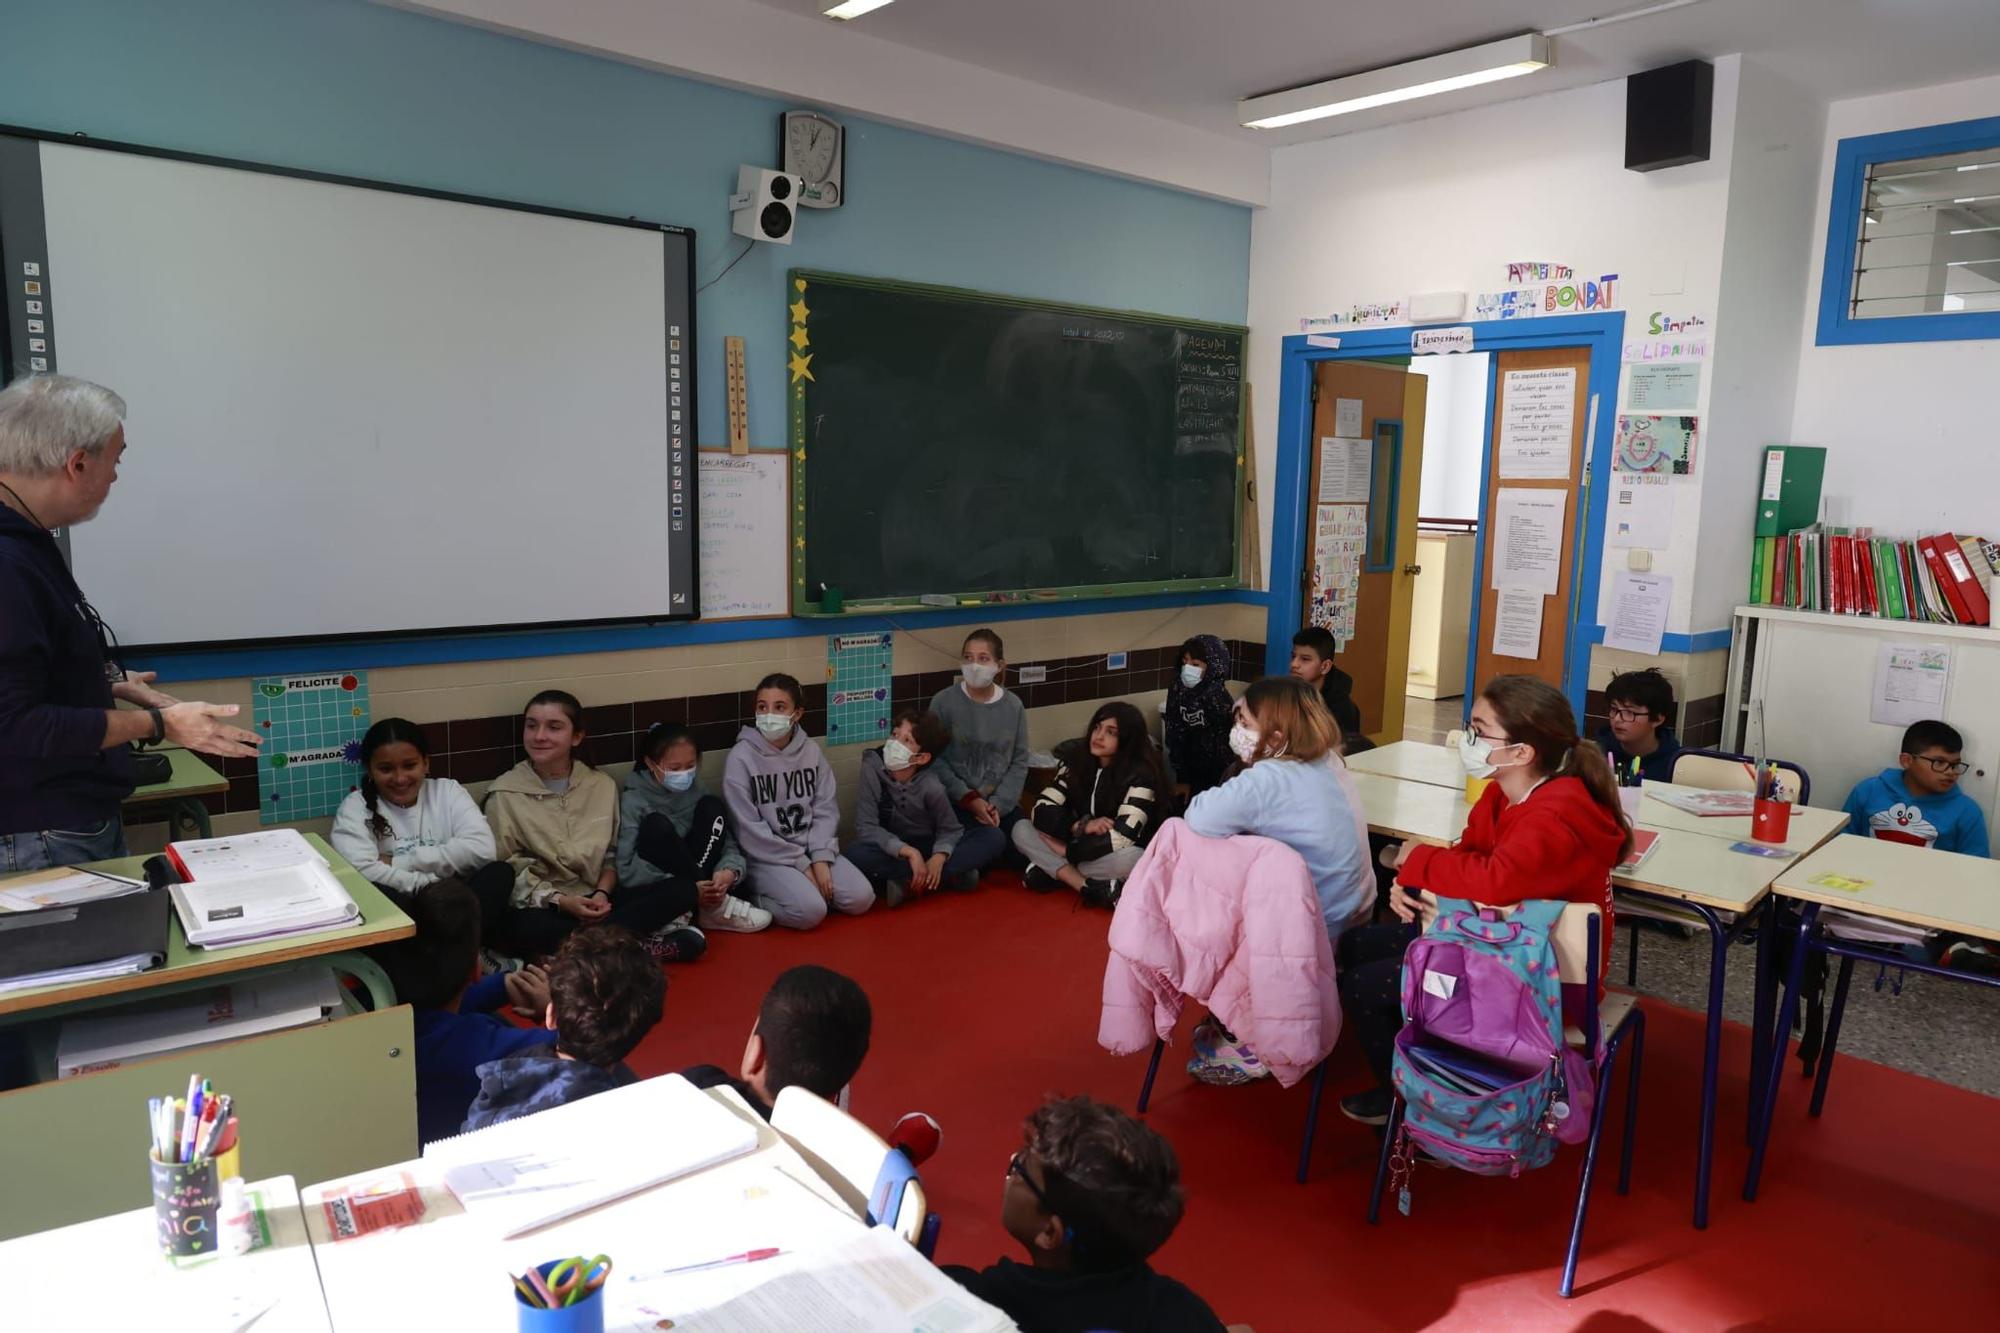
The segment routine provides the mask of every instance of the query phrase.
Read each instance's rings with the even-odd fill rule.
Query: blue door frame
[[[1588,676],[1589,647],[1603,636],[1596,618],[1601,569],[1607,488],[1616,420],[1625,318],[1623,310],[1598,313],[1470,323],[1476,353],[1564,347],[1588,348],[1589,364],[1586,402],[1594,396],[1599,404],[1592,434],[1585,444],[1587,486],[1580,534],[1572,517],[1572,534],[1580,541],[1583,558],[1566,614],[1564,691],[1581,718]],[[1305,521],[1305,492],[1310,475],[1312,419],[1311,389],[1315,365],[1328,361],[1411,356],[1411,328],[1349,329],[1337,335],[1338,346],[1314,345],[1317,335],[1292,335],[1282,339],[1267,634],[1267,672],[1281,674],[1288,669],[1291,635],[1301,622],[1304,606],[1299,575],[1305,566],[1309,528]],[[1480,632],[1478,591],[1484,587],[1484,538],[1475,561],[1475,602],[1467,672],[1470,691]],[[1486,496],[1490,482],[1491,449],[1482,451],[1480,527],[1487,531]],[[1491,441],[1493,396],[1490,375],[1485,414],[1485,439]]]

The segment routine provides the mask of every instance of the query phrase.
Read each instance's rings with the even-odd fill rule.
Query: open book
[[[1675,789],[1649,783],[1643,789],[1646,798],[1660,801],[1675,808],[1702,817],[1747,816],[1753,814],[1754,797],[1752,792]]]
[[[427,1145],[423,1158],[443,1166],[443,1182],[469,1214],[507,1239],[755,1150],[757,1129],[674,1073],[651,1079]]]
[[[310,864],[293,864],[280,869],[255,870],[212,877],[206,873],[197,881],[169,886],[169,893],[191,947],[224,947],[352,925],[360,919],[360,910],[336,876],[316,857]]]

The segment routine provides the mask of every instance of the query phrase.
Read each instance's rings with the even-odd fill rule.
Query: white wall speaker
[[[733,234],[759,242],[790,244],[793,238],[801,181],[796,175],[744,165],[740,166],[736,193],[729,199]]]

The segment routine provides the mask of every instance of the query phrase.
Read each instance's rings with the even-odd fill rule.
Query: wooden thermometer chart
[[[727,336],[725,340],[727,403],[729,430],[729,452],[734,455],[746,455],[749,451],[747,428],[747,392],[745,366],[745,342],[741,336]]]

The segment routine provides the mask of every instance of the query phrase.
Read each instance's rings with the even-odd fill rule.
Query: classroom
[[[1890,1321],[1986,1328],[2000,1293],[2000,877],[1987,834],[2000,815],[2000,455],[1987,445],[2000,315],[2000,31],[1991,0],[1548,0],[1504,6],[1171,0],[175,0],[3,4],[0,9],[0,1132],[0,1272],[29,1274],[20,1327],[699,1329],[1822,1329]]]

